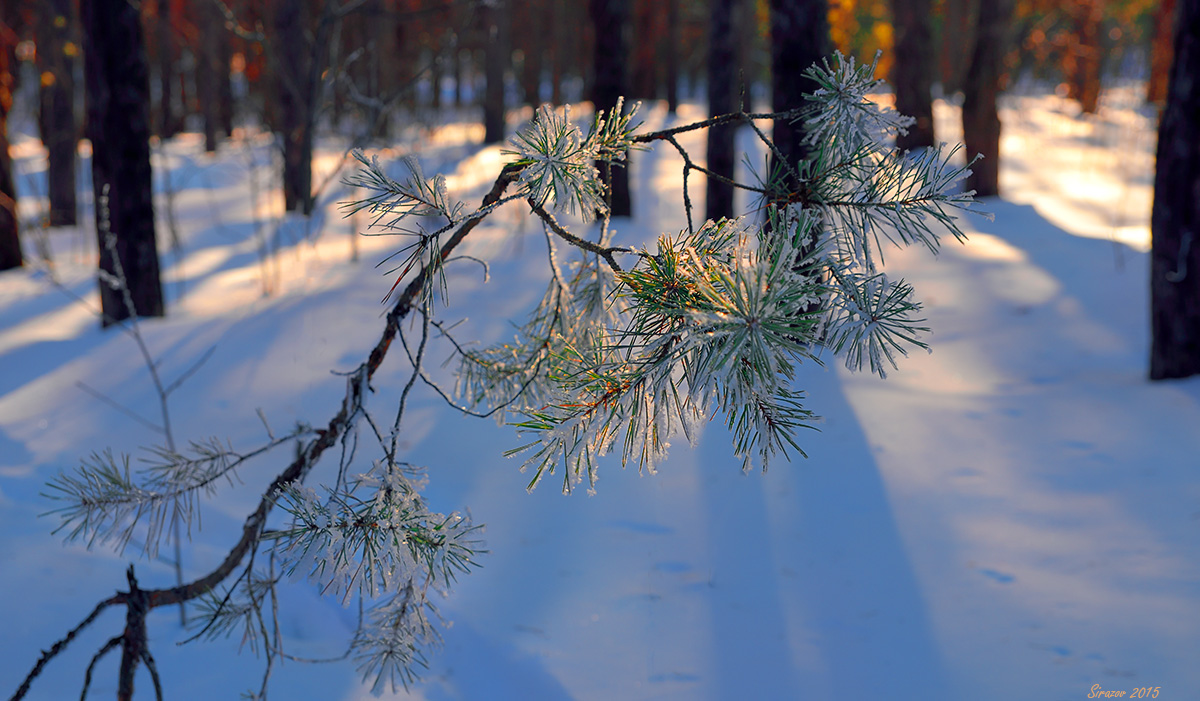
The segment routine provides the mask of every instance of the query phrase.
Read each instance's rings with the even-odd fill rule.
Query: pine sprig
[[[478,529],[460,514],[442,515],[429,511],[414,481],[397,465],[381,461],[368,473],[353,481],[346,490],[323,489],[323,495],[310,488],[289,486],[279,494],[279,504],[293,519],[291,526],[266,535],[275,542],[275,551],[282,557],[284,574],[305,576],[321,585],[322,591],[348,601],[356,594],[370,599],[394,591],[416,575],[448,586],[460,572],[469,572],[479,551],[475,535]]]
[[[309,433],[306,426],[247,453],[238,453],[218,438],[190,442],[188,453],[180,453],[161,446],[149,448],[142,468],[133,471],[128,454],[114,455],[111,449],[94,453],[72,472],[61,473],[48,483],[49,491],[43,496],[66,505],[46,513],[58,515],[60,523],[53,533],[65,532],[66,541],[84,539],[89,548],[98,543],[110,544],[122,551],[140,528],[144,555],[156,558],[160,541],[176,522],[190,535],[194,523],[199,524],[201,498],[212,496],[221,482],[234,483],[237,468],[250,459]]]

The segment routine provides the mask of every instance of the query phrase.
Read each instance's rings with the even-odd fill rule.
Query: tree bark
[[[213,3],[204,1],[196,9],[198,13],[197,22],[199,34],[195,43],[196,51],[195,77],[203,124],[203,129],[206,152],[212,153],[217,150],[219,125],[218,104],[219,41],[224,37],[223,18]]]
[[[1154,199],[1152,211],[1151,290],[1151,338],[1150,378],[1155,380],[1200,375],[1200,239],[1200,156],[1200,0],[1179,0],[1174,41],[1174,62],[1170,72],[1166,106],[1159,125]]]
[[[176,45],[171,20],[172,13],[171,0],[157,0],[157,18],[155,24],[158,66],[158,80],[160,89],[157,125],[158,136],[162,139],[172,138],[180,129],[180,120],[175,110],[173,98],[173,86],[176,75],[175,70],[175,61]]]
[[[681,0],[667,0],[667,8],[666,55],[665,68],[666,96],[669,114],[675,114],[679,104],[679,98],[678,85],[680,77],[680,9],[679,4]]]
[[[541,77],[546,43],[546,12],[542,2],[528,0],[518,4],[517,10],[521,13],[519,26],[523,30],[517,33],[520,38],[518,43],[522,53],[521,82],[524,103],[535,109],[541,104],[540,93]]]
[[[633,0],[634,41],[631,92],[626,99],[652,100],[657,98],[658,70],[660,64],[656,56],[662,39],[662,34],[658,16],[661,0]]]
[[[594,77],[591,98],[596,111],[612,112],[619,98],[630,94],[627,60],[629,51],[630,13],[629,0],[591,0],[590,10],[595,36],[593,47]],[[629,186],[630,154],[626,153],[624,164],[614,164],[610,169],[605,165],[597,162],[597,167],[603,176],[610,170],[611,215],[629,217],[632,211]]]
[[[72,38],[76,24],[73,5],[70,0],[49,0],[47,9],[37,17],[38,69],[41,74],[39,104],[39,128],[43,143],[48,151],[48,173],[49,225],[54,226],[74,226],[77,222],[76,179],[76,159],[78,134],[75,116],[75,93],[74,70],[78,47]]]
[[[710,117],[736,111],[735,98],[737,87],[734,21],[735,5],[739,0],[710,0],[709,7],[710,14],[707,89]],[[734,124],[710,127],[707,138],[707,168],[713,174],[733,179],[735,164],[735,139],[737,128]],[[733,187],[710,175],[706,185],[706,218],[712,220],[734,217]]]
[[[12,92],[13,78],[9,63],[10,57],[9,45],[15,38],[7,26],[0,26],[0,271],[20,267],[23,263],[19,235],[19,223],[17,215],[15,182],[12,173],[12,165],[7,134],[7,117],[12,104]]]
[[[127,568],[127,579],[130,589],[126,597],[126,624],[122,636],[122,655],[119,667],[117,701],[133,701],[135,675],[137,668],[147,657],[149,653],[146,625],[146,616],[150,609],[149,592],[140,589],[132,565]]]
[[[312,139],[309,111],[315,107],[309,76],[311,59],[309,45],[305,38],[303,3],[287,1],[274,4],[273,24],[274,28],[271,56],[276,92],[276,129],[281,133],[283,144],[283,190],[286,211],[299,211],[306,215],[311,212],[311,161]]]
[[[104,232],[111,231],[129,295],[138,316],[163,316],[164,307],[155,234],[149,140],[149,75],[138,9],[126,0],[89,0],[81,4],[84,41],[88,123],[92,146],[92,167],[101,271],[116,276],[116,266]],[[121,292],[105,282],[103,276],[99,283],[104,326],[131,316]],[[100,207],[107,187],[107,206]]]
[[[916,120],[906,134],[898,134],[896,141],[897,149],[906,150],[933,147],[935,142],[932,102],[932,86],[935,68],[934,53],[930,20],[932,12],[931,0],[892,0],[895,61],[891,78],[895,91],[895,107],[897,111]]]
[[[231,137],[233,133],[233,119],[234,115],[232,80],[233,41],[234,35],[226,25],[226,19],[215,3],[209,2],[211,11],[213,52],[212,61],[214,68],[216,103],[215,117],[217,124],[217,130],[223,137]]]
[[[948,95],[958,92],[963,89],[965,75],[970,63],[972,47],[974,46],[975,19],[978,8],[979,0],[945,0],[941,41],[940,69],[943,92]]]
[[[1069,9],[1075,26],[1074,40],[1069,48],[1069,79],[1070,97],[1079,101],[1083,112],[1092,115],[1097,111],[1101,87],[1101,63],[1100,26],[1102,19],[1102,10],[1099,0],[1075,0]]]
[[[1151,43],[1150,74],[1147,89],[1146,101],[1161,107],[1165,104],[1167,96],[1168,78],[1172,60],[1173,30],[1175,25],[1176,7],[1176,0],[1161,0],[1154,16],[1154,31]]]
[[[484,110],[485,144],[502,143],[506,137],[505,75],[511,62],[511,47],[509,39],[509,16],[510,8],[506,3],[498,5],[487,5],[483,11],[484,27],[487,38],[485,49],[485,81]]]
[[[816,89],[818,85],[810,79],[802,76],[803,72],[833,51],[827,15],[828,3],[824,0],[770,0],[770,11],[772,95],[772,107],[776,112],[804,107],[803,95]],[[803,143],[804,135],[803,121],[775,120],[773,127],[773,140],[779,150],[793,166],[808,157],[808,147]]]
[[[976,39],[969,70],[965,81],[962,114],[965,147],[969,157],[978,154],[984,157],[972,166],[972,174],[965,185],[979,197],[999,195],[999,147],[1001,128],[997,106],[997,100],[1004,71],[1003,60],[1008,47],[1008,29],[1014,9],[1014,0],[988,0],[980,3],[976,29]]]

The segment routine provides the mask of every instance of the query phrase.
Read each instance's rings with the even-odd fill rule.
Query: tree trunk
[[[300,211],[307,216],[311,211],[311,133],[308,128],[309,114],[313,100],[308,79],[310,58],[308,43],[305,39],[303,2],[279,2],[274,5],[274,32],[271,56],[276,92],[275,128],[280,132],[283,143],[283,190],[286,211]]]
[[[592,87],[592,102],[597,111],[611,112],[616,107],[617,99],[630,93],[627,59],[629,51],[630,13],[629,0],[591,0],[590,9],[595,38],[593,45],[594,80]],[[632,211],[629,185],[630,153],[622,164],[614,164],[611,168],[611,180],[609,184],[611,195],[611,215],[629,217]],[[598,162],[597,167],[603,176],[609,168]]]
[[[1150,379],[1180,378],[1200,374],[1200,239],[1200,153],[1200,0],[1179,0],[1174,41],[1174,62],[1170,74],[1166,106],[1160,122],[1157,150],[1155,187],[1152,214],[1151,289],[1151,313],[1152,335],[1150,369]]]
[[[546,29],[547,33],[547,47],[546,58],[550,82],[550,104],[557,106],[562,104],[562,92],[563,68],[565,57],[561,39],[563,31],[560,27],[562,23],[562,11],[559,0],[551,0],[547,5]]]
[[[771,0],[770,9],[772,96],[772,106],[775,111],[785,111],[805,106],[803,95],[816,89],[818,85],[810,79],[802,76],[803,72],[833,51],[827,15],[828,6],[826,0]],[[808,157],[808,147],[803,143],[804,135],[803,121],[775,120],[773,127],[773,140],[780,151],[793,166]]]
[[[157,17],[155,25],[158,65],[158,79],[160,88],[157,127],[157,133],[161,139],[169,139],[179,131],[180,121],[175,109],[173,98],[173,86],[175,78],[175,59],[176,47],[174,33],[171,24],[171,0],[157,0]]]
[[[116,263],[105,239],[107,230],[115,238],[115,250],[135,312],[140,316],[163,316],[164,307],[155,232],[149,140],[149,77],[139,12],[128,0],[89,0],[81,4],[85,54],[85,70],[89,134],[92,140],[92,167],[101,271],[116,276]],[[104,326],[131,316],[121,292],[105,282],[103,274],[99,284]],[[107,189],[107,207],[99,206]]]
[[[897,111],[916,120],[906,134],[898,134],[896,141],[897,148],[904,150],[934,147],[935,140],[931,93],[935,66],[930,18],[932,9],[930,0],[891,0],[894,19],[895,61],[891,78],[895,91],[895,107]]]
[[[940,69],[943,92],[948,95],[958,92],[963,89],[965,74],[969,67],[976,26],[974,21],[980,0],[944,0],[943,20],[941,42]]]
[[[1151,43],[1150,74],[1147,89],[1146,101],[1159,106],[1165,105],[1167,95],[1168,79],[1172,58],[1172,42],[1176,11],[1176,0],[1161,0],[1154,16],[1154,31]]]
[[[976,39],[969,70],[965,80],[962,112],[964,143],[969,157],[979,154],[984,157],[972,166],[972,175],[968,177],[966,186],[980,197],[999,195],[999,147],[1001,128],[997,107],[997,100],[1004,71],[1003,60],[1008,47],[1008,29],[1014,9],[1014,0],[989,0],[980,3],[976,29]]]
[[[224,36],[223,18],[215,6],[210,2],[203,2],[196,8],[198,15],[196,19],[199,35],[196,39],[195,73],[196,87],[203,123],[204,142],[206,152],[213,153],[217,148],[219,124],[217,90],[217,79],[219,68],[219,49],[217,42]]]
[[[736,0],[710,0],[709,6],[710,14],[707,89],[710,118],[735,111],[736,79],[736,39],[733,23]],[[715,175],[733,179],[736,162],[735,153],[736,125],[724,125],[709,128],[707,139],[707,169]],[[710,174],[706,186],[706,219],[732,218],[734,214],[733,188]]]
[[[662,37],[657,16],[661,0],[633,0],[634,18],[634,55],[633,60],[631,93],[626,99],[652,100],[657,97],[658,69],[659,63],[656,56]]]
[[[448,32],[439,31],[433,37],[433,43],[431,47],[431,107],[436,112],[440,112],[442,105],[442,89]]]
[[[522,13],[519,19],[522,30],[516,34],[521,38],[518,43],[522,54],[521,83],[524,102],[535,109],[541,104],[540,95],[541,77],[546,40],[544,3],[527,0],[518,5],[518,11]]]
[[[485,144],[502,143],[506,137],[505,120],[505,75],[511,62],[511,53],[508,28],[510,7],[505,3],[485,6],[483,12],[484,28],[487,38],[485,49],[485,81],[484,110]]]
[[[9,64],[11,39],[6,27],[0,27],[0,271],[20,267],[23,263],[19,235],[19,223],[17,215],[15,183],[13,179],[7,132],[7,117],[12,104],[12,91],[13,79]]]
[[[819,87],[814,81],[802,75],[805,70],[827,56],[833,50],[828,19],[828,5],[826,0],[770,0],[771,68],[772,108],[776,111],[784,111],[803,107],[805,103],[803,96]],[[804,143],[805,134],[803,120],[774,120],[772,140],[789,165],[795,167],[809,157],[810,147]],[[789,173],[778,186],[784,192],[792,191],[800,186]],[[804,314],[817,311],[818,304],[810,304],[803,309]],[[788,172],[775,162],[771,167],[772,172]],[[801,258],[810,251],[804,250],[798,254]]]
[[[461,35],[456,33],[452,38],[451,59],[451,68],[453,76],[454,88],[454,92],[453,103],[455,108],[462,107],[464,95],[463,86],[464,72],[461,58],[462,54]]]
[[[234,111],[232,81],[232,64],[233,54],[232,37],[230,30],[226,28],[224,16],[219,10],[215,12],[214,32],[221,34],[216,43],[215,62],[218,68],[216,74],[217,117],[219,131],[226,137],[232,137],[233,131]]]
[[[1070,97],[1079,101],[1083,112],[1089,114],[1094,114],[1098,108],[1098,102],[1101,89],[1101,63],[1100,26],[1102,19],[1102,10],[1099,0],[1075,0],[1070,9],[1075,28],[1074,39],[1069,49],[1069,79]]]
[[[680,77],[680,12],[679,4],[681,0],[667,0],[667,11],[666,54],[665,69],[666,95],[669,113],[675,114],[679,104],[678,84]]]
[[[40,14],[37,21],[38,45],[37,57],[41,76],[39,126],[42,140],[48,151],[48,173],[49,225],[54,226],[72,226],[77,223],[76,180],[76,159],[78,135],[74,109],[75,86],[74,71],[77,46],[72,40],[76,25],[73,5],[70,0],[50,0],[48,10]]]

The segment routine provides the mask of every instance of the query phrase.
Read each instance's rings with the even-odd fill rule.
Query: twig
[[[600,256],[618,273],[622,273],[623,269],[617,262],[612,254],[617,252],[626,253],[635,253],[633,249],[618,247],[603,247],[581,238],[572,234],[558,223],[551,213],[547,212],[542,205],[538,204],[531,197],[528,201],[533,212],[538,215],[555,234],[577,247]]]
[[[86,669],[83,686],[80,697],[80,701],[85,701],[91,682],[93,672],[95,666],[102,657],[122,642],[123,636],[118,635],[110,639],[93,657]]]
[[[157,701],[163,701],[163,692],[160,678],[154,658],[147,647],[142,650],[142,661],[146,666],[150,673],[155,690]]]
[[[25,678],[9,701],[18,701],[24,697],[34,680],[42,671],[46,664],[66,648],[78,635],[82,630],[95,621],[102,611],[108,607],[114,605],[124,603],[124,597],[119,594],[100,602],[84,620],[62,638],[54,643],[48,650],[44,650],[33,668]]]
[[[94,397],[108,404],[112,407],[134,420],[159,433],[165,433],[163,427],[145,418],[111,398],[82,381],[78,379],[75,383],[76,387],[90,394]]]

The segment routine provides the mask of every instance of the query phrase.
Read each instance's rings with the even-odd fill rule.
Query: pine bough
[[[798,434],[815,420],[794,383],[797,367],[827,349],[852,368],[884,375],[909,348],[925,348],[923,320],[909,285],[879,272],[886,244],[921,244],[936,252],[941,233],[963,238],[955,214],[972,206],[972,194],[958,187],[969,171],[949,164],[956,149],[897,154],[890,141],[912,121],[867,99],[879,86],[873,69],[838,55],[805,73],[820,85],[804,109],[775,114],[732,114],[658,132],[638,134],[630,113],[597,114],[586,134],[562,111],[543,106],[512,141],[512,157],[479,209],[470,210],[450,196],[443,176],[427,178],[413,158],[408,179],[394,180],[375,159],[356,154],[363,167],[346,182],[366,192],[346,210],[369,212],[376,226],[407,239],[396,253],[394,292],[407,282],[389,310],[383,335],[368,359],[347,377],[347,394],[338,413],[323,430],[303,427],[243,455],[217,439],[193,445],[188,455],[157,448],[148,467],[131,471],[128,457],[99,453],[50,485],[67,537],[123,545],[138,536],[151,556],[160,537],[176,522],[190,528],[201,495],[211,494],[243,461],[288,440],[298,444],[297,458],[276,478],[221,567],[187,585],[152,592],[131,587],[96,608],[146,599],[154,606],[199,599],[199,638],[239,633],[243,641],[266,652],[267,673],[255,697],[264,697],[272,661],[285,656],[275,621],[275,585],[288,574],[312,578],[324,592],[361,606],[360,624],[347,653],[376,690],[413,682],[427,647],[439,641],[429,589],[446,590],[482,551],[469,518],[432,513],[421,494],[424,476],[397,456],[406,403],[418,380],[463,412],[514,424],[523,441],[508,454],[523,456],[530,489],[559,470],[564,493],[584,482],[594,491],[600,458],[610,453],[651,472],[662,462],[674,435],[696,440],[700,423],[719,414],[733,434],[733,452],[746,470],[802,451]],[[456,340],[437,312],[449,291],[443,267],[474,226],[503,205],[518,201],[541,219],[550,249],[547,290],[511,342],[481,349]],[[620,164],[629,149],[647,149],[658,141],[671,145],[684,157],[683,203],[690,226],[639,249],[611,245],[604,184],[594,163]],[[761,206],[750,215],[693,226],[687,176],[696,166],[675,136],[730,122],[751,126],[773,156],[768,178],[738,186],[758,196]],[[382,426],[365,402],[371,377],[397,336],[413,368],[391,426]],[[802,120],[814,156],[799,164],[788,164],[755,122],[774,118]],[[453,343],[457,382],[443,390],[425,371],[428,342],[435,333]],[[304,485],[322,452],[340,442],[343,456],[329,486],[314,489]],[[365,475],[346,475],[361,426],[378,442],[378,457]],[[574,233],[555,216],[574,221],[600,219],[592,240]],[[570,266],[561,270],[553,253],[556,240],[578,249]],[[43,664],[78,633],[78,627],[41,660],[15,698],[20,698]],[[414,318],[420,337],[408,338],[400,322]],[[284,514],[284,522],[267,522],[274,506]]]

